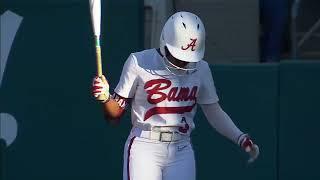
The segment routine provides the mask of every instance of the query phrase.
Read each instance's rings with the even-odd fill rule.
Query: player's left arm
[[[254,143],[253,142],[249,135],[242,132],[234,123],[227,113],[225,113],[217,101],[216,103],[208,104],[200,104],[201,107],[208,121],[211,125],[213,127],[221,134],[237,144],[250,155],[250,158],[248,162],[250,163],[257,159],[257,158],[259,154],[259,147]]]

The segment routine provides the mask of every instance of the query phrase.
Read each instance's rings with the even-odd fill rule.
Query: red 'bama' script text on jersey
[[[116,93],[125,98],[132,98],[131,116],[133,125],[139,126],[143,125],[156,126],[185,126],[186,122],[192,129],[194,126],[193,118],[196,111],[196,104],[207,104],[214,103],[218,101],[210,69],[207,63],[203,60],[198,63],[196,72],[185,76],[176,76],[171,74],[164,66],[162,58],[155,49],[150,49],[144,51],[131,54],[127,60],[123,68],[120,80],[115,90]]]
[[[144,87],[148,95],[147,96],[147,101],[151,104],[158,104],[164,101],[173,102],[189,101],[193,102],[193,105],[185,106],[169,107],[165,106],[161,107],[157,106],[150,108],[145,114],[144,120],[148,119],[152,116],[158,114],[183,114],[191,111],[195,105],[198,86],[193,86],[191,90],[189,87],[172,87],[172,82],[168,79],[153,79],[151,80],[146,82]],[[168,93],[165,93],[165,90],[168,90]]]

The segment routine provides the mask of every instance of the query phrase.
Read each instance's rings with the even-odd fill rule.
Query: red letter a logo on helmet
[[[186,45],[188,46],[186,47],[181,46],[182,51],[183,50],[186,50],[190,48],[191,46],[191,51],[195,51],[194,47],[195,49],[197,39],[194,39],[190,38],[191,42],[191,43]]]

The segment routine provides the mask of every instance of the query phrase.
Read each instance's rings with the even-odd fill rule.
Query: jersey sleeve
[[[204,62],[202,65],[201,71],[200,86],[199,93],[197,99],[197,103],[200,104],[210,104],[218,102],[219,100],[214,83],[211,71],[209,66],[208,63]]]
[[[136,57],[132,54],[131,54],[126,61],[123,67],[121,75],[119,82],[114,91],[116,93],[120,96],[126,98],[133,98],[137,87],[137,76],[138,78],[137,69],[137,62]]]

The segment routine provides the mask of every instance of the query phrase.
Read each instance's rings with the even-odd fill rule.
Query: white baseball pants
[[[195,161],[193,149],[189,139],[176,142],[163,142],[152,140],[147,139],[130,135],[127,140],[124,150],[123,176],[123,180],[195,180],[196,178]]]

